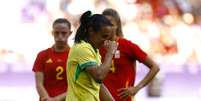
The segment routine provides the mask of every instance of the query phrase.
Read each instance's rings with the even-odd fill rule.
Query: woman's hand
[[[116,51],[118,46],[118,43],[115,41],[106,40],[104,43],[105,49],[106,49],[108,53],[115,54]]]
[[[129,87],[127,88],[122,88],[117,90],[118,92],[118,96],[122,99],[126,99],[131,96],[135,96],[139,90],[139,87]]]

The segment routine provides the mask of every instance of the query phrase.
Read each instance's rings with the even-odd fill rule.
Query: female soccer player
[[[111,33],[113,32],[113,28],[111,23],[107,18],[100,14],[96,14],[92,15],[90,11],[87,11],[81,16],[80,21],[80,25],[76,33],[75,38],[75,42],[69,53],[67,64],[68,69],[67,70],[68,90],[67,94],[66,101],[99,101],[99,91],[104,101],[112,101],[113,99],[109,92],[107,92],[107,90],[102,83],[102,82],[106,76],[109,71],[113,55],[115,52],[117,47],[117,43],[114,41],[110,41]],[[108,57],[101,63],[101,58],[98,49],[103,46],[107,47],[106,48],[106,55],[104,56]]]
[[[112,60],[111,70],[104,81],[104,84],[108,89],[112,95],[115,99],[115,101],[132,101],[132,97],[130,96],[135,96],[137,92],[148,84],[155,76],[159,70],[159,68],[155,62],[136,44],[123,38],[122,30],[121,26],[121,22],[119,14],[113,9],[105,9],[102,14],[106,17],[112,22],[113,26],[116,30],[115,30],[113,35],[112,40],[116,41],[119,44],[116,52]],[[150,70],[149,72],[141,82],[135,86],[134,87],[136,72],[136,61],[138,61],[146,65]],[[103,58],[103,60],[108,58],[106,56],[105,58],[106,50],[101,48],[100,52]]]
[[[68,20],[63,18],[58,18],[60,19],[56,19],[53,23],[53,30],[52,32],[55,42],[53,46],[47,49],[42,51],[38,54],[33,67],[33,70],[35,73],[36,86],[40,99],[40,101],[64,101],[65,99],[67,88],[66,69],[66,63],[68,55],[69,50],[70,48],[68,44],[68,38],[71,34],[72,33],[71,29],[71,25],[69,21]]]

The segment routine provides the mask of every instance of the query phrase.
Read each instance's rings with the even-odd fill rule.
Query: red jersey
[[[47,91],[49,96],[52,97],[56,96],[67,91],[67,86],[66,69],[66,63],[69,51],[69,49],[67,49],[63,52],[55,52],[52,47],[42,51],[38,54],[33,67],[33,71],[36,72],[43,72],[44,74],[44,86]]]
[[[138,47],[139,46],[123,38],[119,38],[117,42],[119,43],[119,45],[117,51],[114,56],[112,62],[111,70],[104,81],[105,86],[106,86],[112,95],[115,99],[115,101],[122,101],[118,95],[118,94],[117,90],[121,88],[125,88],[127,87],[134,86],[136,73],[135,66],[136,68],[136,61],[143,62],[146,58],[147,54]],[[102,57],[102,60],[104,60],[106,52],[106,50],[102,48],[101,50],[100,48],[100,53]],[[128,101],[132,101],[131,97],[130,97],[126,100]]]

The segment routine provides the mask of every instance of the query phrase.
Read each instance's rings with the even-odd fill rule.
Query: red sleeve
[[[46,52],[42,51],[39,53],[38,54],[35,60],[32,71],[37,72],[43,72],[44,70],[44,63],[45,53]]]
[[[133,43],[130,41],[128,41],[128,43],[131,48],[131,53],[134,57],[135,58],[140,62],[144,62],[147,56],[147,53],[142,50],[138,45]]]

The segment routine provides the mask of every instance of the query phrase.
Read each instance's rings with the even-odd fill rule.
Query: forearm
[[[46,98],[50,97],[49,96],[47,92],[42,84],[38,84],[36,85],[37,91],[41,99]]]
[[[55,97],[57,99],[59,99],[59,101],[65,101],[66,93],[67,92],[63,93]]]
[[[50,98],[47,91],[46,90],[43,84],[44,82],[44,76],[43,72],[36,72],[35,74],[36,88],[41,100],[42,101],[44,101]]]
[[[112,61],[113,54],[109,53],[107,53],[105,57],[106,57],[103,62],[100,66],[97,71],[98,71],[99,75],[100,76],[102,76],[100,78],[104,79],[109,71],[110,71],[110,68]]]
[[[110,67],[112,63],[112,59],[115,52],[117,48],[118,44],[116,42],[110,41],[109,40],[104,42],[107,44],[105,45],[109,47],[105,56],[105,58],[101,65],[99,66],[100,65],[91,66],[88,68],[86,68],[86,71],[93,77],[96,82],[101,83],[105,78],[110,70]]]
[[[138,89],[139,90],[144,87],[150,82],[151,82],[151,81],[156,75],[159,71],[159,70],[158,66],[154,66],[156,67],[152,67],[148,73],[144,78],[142,81],[141,80],[137,86],[136,86]]]

